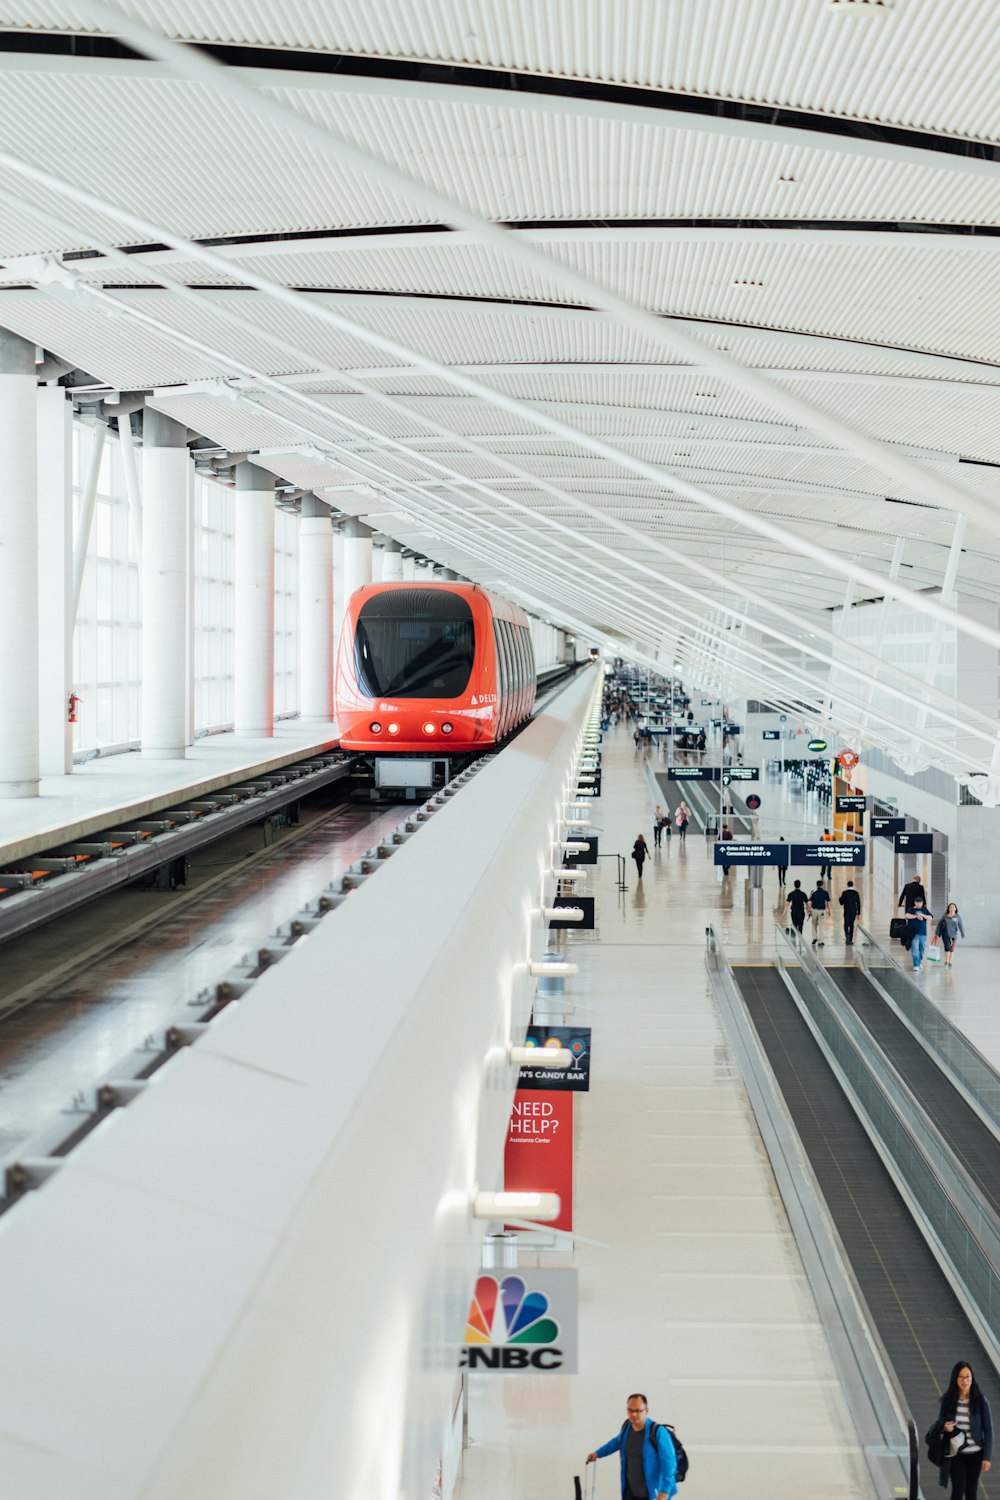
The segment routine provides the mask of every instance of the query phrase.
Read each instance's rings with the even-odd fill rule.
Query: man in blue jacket
[[[621,1493],[624,1500],[669,1500],[677,1494],[675,1449],[669,1433],[664,1426],[655,1424],[648,1416],[648,1404],[645,1394],[634,1393],[627,1398],[627,1421],[619,1432],[601,1447],[587,1456],[587,1464],[616,1452],[620,1452],[621,1472]]]

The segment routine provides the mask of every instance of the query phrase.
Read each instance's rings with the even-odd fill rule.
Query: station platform
[[[543,1500],[572,1495],[573,1475],[585,1475],[585,1455],[620,1429],[629,1392],[647,1393],[652,1417],[675,1425],[691,1456],[690,1490],[706,1499],[765,1494],[772,1500],[856,1500],[868,1487],[867,1475],[818,1315],[742,1082],[714,1004],[705,969],[705,927],[712,924],[733,959],[767,962],[772,913],[751,918],[742,906],[743,880],[722,881],[704,834],[675,837],[653,852],[651,791],[627,724],[604,735],[603,795],[593,810],[603,853],[628,853],[639,830],[652,850],[641,882],[628,859],[625,892],[616,890],[615,861],[601,859],[587,889],[598,897],[596,931],[569,936],[567,955],[581,966],[567,985],[576,1023],[593,1026],[592,1091],[576,1103],[575,1231],[607,1248],[578,1243],[573,1261],[580,1271],[580,1374],[571,1378],[489,1374],[470,1378],[469,1436],[459,1500]],[[619,1494],[617,1461],[599,1463],[597,1494],[605,1500]],[[564,1257],[521,1249],[521,1266],[564,1263]]]
[[[226,734],[206,736],[188,748],[184,759],[146,760],[138,751],[94,759],[77,766],[71,775],[43,778],[37,798],[0,798],[0,865],[97,832],[115,822],[150,816],[184,798],[203,796],[244,779],[250,774],[265,774],[302,759],[337,748],[336,724],[290,720],[276,723],[273,736],[264,738]]]

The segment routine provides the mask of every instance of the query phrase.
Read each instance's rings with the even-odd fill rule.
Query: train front
[[[450,760],[479,752],[495,741],[498,705],[492,618],[487,597],[472,585],[395,583],[367,585],[352,595],[345,613],[337,661],[335,695],[341,747],[374,757],[376,789],[409,788],[425,789],[443,785],[451,773]]]

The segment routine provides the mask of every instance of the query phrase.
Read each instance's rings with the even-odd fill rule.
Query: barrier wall
[[[0,1309],[6,1353],[0,1368],[0,1460],[7,1490],[19,1500],[132,1500],[318,1500],[391,1500],[430,1493],[454,1401],[455,1368],[485,1225],[470,1216],[474,1191],[499,1187],[503,1145],[516,1078],[506,1048],[522,1036],[534,987],[526,966],[544,947],[543,905],[563,808],[598,674],[587,672],[391,859],[159,1074],[133,1103],[108,1118],[48,1182],[0,1220]]]

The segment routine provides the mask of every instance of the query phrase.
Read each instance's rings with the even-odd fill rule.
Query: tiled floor
[[[590,887],[598,896],[598,931],[569,940],[581,972],[571,982],[576,1021],[594,1026],[593,1090],[577,1103],[576,1231],[607,1246],[578,1245],[573,1259],[580,1272],[580,1373],[574,1377],[476,1375],[470,1393],[470,1436],[460,1500],[568,1500],[587,1452],[618,1431],[630,1391],[647,1392],[654,1417],[675,1423],[692,1455],[690,1491],[705,1500],[745,1496],[782,1500],[857,1500],[867,1484],[825,1340],[752,1113],[713,1005],[704,968],[705,926],[713,923],[734,956],[761,957],[773,916],[745,916],[742,878],[722,883],[704,838],[691,835],[656,852],[640,884],[629,861],[626,893],[616,891],[613,860],[602,860]],[[603,796],[594,813],[603,852],[628,852],[639,828],[649,833],[651,798],[627,730],[618,728],[605,739]],[[619,1494],[616,1461],[598,1465],[598,1497]]]

